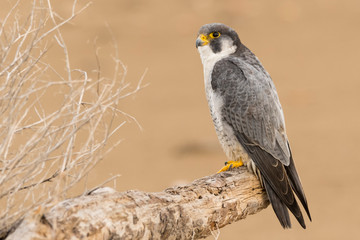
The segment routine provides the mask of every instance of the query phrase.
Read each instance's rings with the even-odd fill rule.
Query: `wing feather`
[[[273,208],[281,223],[285,227],[290,227],[290,223],[286,207],[292,212],[302,226],[306,228],[302,214],[294,196],[293,188],[309,216],[311,220],[306,200],[302,187],[293,162],[285,131],[285,125],[281,106],[274,86],[270,77],[262,67],[260,70],[249,64],[234,57],[228,57],[216,63],[212,73],[212,84],[213,90],[219,92],[224,98],[224,104],[222,110],[223,120],[227,122],[233,129],[238,140],[247,152],[259,170],[263,178],[264,184]]]

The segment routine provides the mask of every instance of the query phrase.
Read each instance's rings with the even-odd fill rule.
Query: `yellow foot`
[[[233,168],[237,168],[243,166],[243,163],[240,158],[238,161],[231,161],[225,162],[225,166],[218,171],[217,173],[218,173],[222,172],[227,171]]]

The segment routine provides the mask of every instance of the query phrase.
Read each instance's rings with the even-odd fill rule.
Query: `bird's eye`
[[[220,37],[221,34],[218,32],[212,32],[212,34],[211,32],[209,36],[212,38],[216,38]]]

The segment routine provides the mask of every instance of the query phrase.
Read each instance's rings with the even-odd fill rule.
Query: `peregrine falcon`
[[[219,172],[244,165],[258,177],[266,192],[275,213],[283,228],[291,228],[291,224],[288,209],[292,212],[302,227],[306,228],[303,216],[295,197],[294,192],[302,204],[310,220],[311,218],[307,202],[294,162],[286,133],[283,111],[274,85],[271,78],[258,59],[246,46],[242,44],[237,34],[232,28],[220,23],[206,24],[200,28],[196,42],[196,46],[199,52],[203,66],[206,95],[211,114],[220,143],[229,160]]]

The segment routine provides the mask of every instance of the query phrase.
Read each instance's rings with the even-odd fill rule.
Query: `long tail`
[[[273,209],[279,221],[283,228],[291,228],[291,223],[288,210],[289,208],[293,214],[296,218],[301,226],[305,229],[306,229],[305,221],[304,220],[300,209],[295,199],[294,200],[292,204],[285,204],[278,196],[273,190],[271,186],[269,184],[266,179],[263,178],[263,181],[265,189]]]
[[[291,223],[288,210],[287,209],[286,205],[282,203],[282,202],[276,194],[272,189],[271,187],[263,177],[262,180],[267,194],[270,201],[272,207],[279,221],[283,228],[291,228]]]
[[[290,151],[290,162],[289,166],[285,166],[286,171],[293,190],[299,199],[307,214],[311,222],[311,219],[312,221],[308,205],[305,194],[302,187],[301,182],[296,170],[292,155]]]

